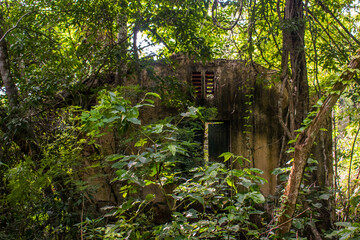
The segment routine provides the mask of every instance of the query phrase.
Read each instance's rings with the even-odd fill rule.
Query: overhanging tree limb
[[[230,26],[228,27],[222,26],[218,20],[217,16],[218,0],[214,0],[212,7],[212,18],[214,25],[218,27],[223,30],[231,30],[236,26],[240,19],[242,11],[243,5],[243,1],[241,0],[239,1],[239,5],[237,10],[235,11],[238,12],[238,16],[234,23]]]
[[[289,221],[292,217],[294,213],[299,190],[307,160],[310,154],[311,149],[315,140],[315,138],[327,116],[336,103],[342,93],[348,85],[350,80],[355,76],[355,69],[360,69],[360,50],[359,50],[348,66],[348,68],[341,75],[339,81],[336,82],[329,94],[318,111],[316,116],[311,122],[308,128],[301,132],[295,145],[294,160],[285,191],[282,197],[283,202],[278,219],[279,233],[282,234],[289,232],[291,225],[291,221]]]
[[[330,34],[321,23],[316,17],[315,14],[314,14],[308,9],[306,9],[306,10],[310,15],[313,20],[318,24],[323,31],[329,38],[330,40],[333,44],[340,54],[342,54],[342,51],[337,44],[337,43],[332,37]],[[339,63],[340,62],[342,61],[338,59]],[[326,41],[324,38],[323,39]]]
[[[1,36],[0,42],[3,41],[7,34],[11,32],[12,31],[17,28],[20,22],[24,17],[33,13],[38,12],[36,11],[31,11],[33,12],[29,12],[21,16],[15,25],[16,26],[14,26],[6,31],[4,34],[2,32],[1,34],[2,38]]]
[[[356,38],[354,36],[339,20],[326,5],[324,5],[322,1],[318,0],[316,1],[321,8],[326,12],[332,16],[332,17],[341,27],[356,43],[360,45],[360,41]]]

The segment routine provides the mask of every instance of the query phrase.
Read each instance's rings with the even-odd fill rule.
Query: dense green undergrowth
[[[143,124],[140,115],[141,109],[152,107],[159,96],[154,93],[145,93],[138,104],[132,104],[130,100],[125,98],[122,91],[108,91],[104,90],[99,93],[98,104],[88,111],[74,108],[58,112],[50,125],[53,129],[52,133],[41,138],[42,143],[41,156],[35,161],[29,156],[22,156],[22,161],[9,161],[1,166],[3,186],[1,192],[0,239],[278,239],[276,224],[277,208],[279,204],[273,196],[265,198],[259,189],[266,181],[259,169],[249,167],[249,159],[229,153],[223,153],[220,157],[222,162],[206,162],[201,141],[204,123],[217,112],[213,109],[187,107],[183,113],[148,124]],[[322,203],[333,199],[334,193],[330,191],[318,191],[304,182],[298,204],[298,209],[293,222],[293,228],[285,239],[306,239],[315,223],[321,220]],[[98,189],[85,176],[90,169],[97,173],[95,177],[106,177],[116,190],[117,203],[109,203],[100,209],[96,204],[95,198]],[[336,223],[334,230],[324,233],[328,238],[355,239],[359,234],[360,226],[349,218],[349,222]],[[117,152],[110,154],[105,153],[98,141],[106,135],[117,133]],[[349,208],[356,220],[358,199],[352,198]],[[309,158],[306,173],[316,170],[316,160]],[[288,167],[274,171],[283,181],[287,175]],[[8,156],[16,159],[16,146],[11,146],[7,152]]]

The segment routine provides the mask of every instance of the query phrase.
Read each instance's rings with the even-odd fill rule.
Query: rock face
[[[153,76],[149,76],[148,72],[144,70],[141,74],[138,74],[136,78],[141,77],[141,86],[149,90],[156,85],[155,79],[164,79],[168,78],[177,79],[192,87],[183,89],[184,97],[195,98],[198,105],[217,108],[219,114],[206,125],[204,146],[207,158],[211,161],[221,160],[216,158],[223,152],[229,151],[235,154],[248,158],[251,162],[250,166],[258,168],[264,171],[263,177],[269,182],[262,187],[262,192],[266,195],[275,193],[276,177],[270,173],[274,168],[278,167],[282,141],[282,130],[278,118],[279,85],[271,78],[276,74],[260,66],[249,65],[240,60],[217,60],[204,64],[192,61],[184,57],[174,57],[175,64],[171,65],[159,62],[153,65]],[[159,109],[155,114],[147,113],[147,119],[159,117]],[[170,110],[162,109],[160,115],[166,115]],[[139,81],[133,79],[134,83]]]

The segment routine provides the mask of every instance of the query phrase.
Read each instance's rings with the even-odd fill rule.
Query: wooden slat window
[[[214,95],[215,89],[214,72],[206,72],[205,75],[205,85],[206,97],[213,95]]]
[[[192,75],[192,83],[195,89],[195,93],[197,97],[197,98],[201,98],[202,94],[202,85],[201,76],[201,72],[193,72]]]

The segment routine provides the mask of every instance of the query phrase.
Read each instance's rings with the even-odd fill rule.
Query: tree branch
[[[9,33],[18,27],[18,25],[22,19],[26,16],[36,12],[38,11],[31,11],[33,12],[29,12],[20,17],[20,18],[15,25],[16,26],[14,26],[6,31],[3,35],[0,40],[0,42],[3,41],[3,40],[7,35]]]
[[[283,119],[283,113],[282,109],[283,101],[284,91],[285,85],[287,81],[287,78],[285,78],[282,83],[281,87],[280,94],[278,102],[278,118],[281,125],[285,133],[288,138],[288,139],[293,140],[295,137],[293,133],[293,132],[290,131],[288,127],[285,123]],[[290,96],[288,98],[291,102]],[[290,109],[287,111],[290,112]]]
[[[173,50],[166,42],[157,32],[156,30],[152,29],[148,26],[145,27],[155,36],[158,41],[164,44],[167,49],[171,52],[173,52]]]
[[[329,38],[331,42],[333,42],[334,45],[337,50],[338,50],[339,54],[342,54],[343,56],[342,51],[339,47],[336,41],[332,38],[330,34],[320,22],[315,16],[309,9],[306,9],[306,10],[310,15],[315,22],[318,23],[321,28]],[[326,41],[321,35],[320,36]],[[339,60],[338,58],[339,62],[342,62]]]
[[[311,122],[308,128],[301,132],[295,145],[295,150],[293,164],[285,191],[282,197],[284,201],[280,209],[281,214],[278,219],[279,230],[279,234],[284,234],[290,231],[291,221],[287,221],[293,217],[300,186],[306,164],[308,158],[316,136],[319,131],[321,126],[343,92],[348,85],[350,80],[355,76],[355,69],[360,69],[360,51],[358,51],[356,55],[352,60],[345,71],[341,75],[339,81],[337,81],[319,109],[315,117]]]
[[[296,218],[297,218],[302,215],[306,212],[312,209],[308,208],[306,209],[305,210],[294,217],[290,219],[282,224],[272,228],[261,234],[260,235],[260,236],[270,232],[279,228],[283,226],[282,225],[286,224]]]
[[[212,7],[212,18],[214,25],[218,27],[223,30],[231,30],[236,26],[240,19],[242,11],[243,4],[243,0],[240,0],[240,5],[237,10],[236,12],[239,12],[239,14],[235,22],[229,27],[225,27],[221,26],[221,25],[217,19],[217,14],[218,0],[214,0]],[[216,13],[214,15],[214,13],[216,9]]]
[[[321,0],[316,0],[316,1],[321,8],[326,12],[331,15],[334,19],[348,35],[359,45],[360,45],[360,41],[353,36],[350,32],[339,20],[332,12],[329,8],[322,3]]]

